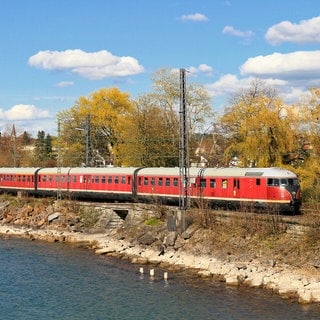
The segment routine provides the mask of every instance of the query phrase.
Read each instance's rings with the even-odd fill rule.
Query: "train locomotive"
[[[67,168],[38,168],[0,168],[0,191],[4,193],[16,193],[20,191],[31,195],[54,196],[59,191],[63,196],[67,196],[73,199],[90,199],[108,201],[139,201],[143,202],[150,201],[158,201],[165,204],[178,204],[181,192],[180,175],[180,168],[112,167],[91,168],[87,167]],[[236,209],[247,207],[259,211],[272,209],[281,212],[300,213],[301,201],[301,191],[298,177],[292,172],[282,168],[202,168],[190,167],[189,172],[189,178],[187,190],[191,203],[195,205],[204,203],[213,208],[220,208]]]

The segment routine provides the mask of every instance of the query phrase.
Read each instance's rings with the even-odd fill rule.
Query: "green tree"
[[[52,151],[52,138],[49,134],[45,135],[47,134],[42,130],[37,132],[37,136],[34,147],[33,154],[33,165],[38,166],[44,166],[49,167],[53,166],[56,164],[54,158],[55,156]]]
[[[127,133],[120,154],[125,155],[124,149],[130,149],[130,155],[126,155],[126,162],[137,165],[166,166],[179,166],[179,133],[180,119],[179,115],[180,107],[180,76],[178,70],[160,69],[152,75],[153,87],[153,92],[139,97],[135,102],[135,111],[134,116],[130,118],[131,128]],[[189,143],[190,159],[196,158],[196,151],[198,147],[197,133],[202,131],[207,124],[209,118],[209,123],[213,115],[210,96],[202,85],[186,81],[186,98],[187,120],[186,126],[189,134]],[[133,140],[136,144],[131,144]]]
[[[177,151],[179,147],[178,141],[179,128],[172,128],[168,120],[168,116],[157,104],[153,95],[145,95],[138,98],[135,102],[135,109],[128,119],[127,124],[123,132],[123,142],[117,146],[117,154],[120,160],[121,164],[128,166],[174,166],[178,164],[178,155]]]

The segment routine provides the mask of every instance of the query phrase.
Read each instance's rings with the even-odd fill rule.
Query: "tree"
[[[166,129],[171,135],[171,139],[169,141],[174,144],[175,160],[174,165],[178,165],[179,157],[179,129],[180,94],[180,78],[178,70],[164,69],[160,69],[152,75],[153,87],[153,91],[151,94],[155,105],[162,111]],[[186,98],[187,120],[186,126],[189,134],[189,148],[190,160],[193,161],[198,157],[197,151],[199,148],[198,134],[203,132],[204,128],[213,120],[213,113],[210,96],[203,86],[197,83],[186,81]]]
[[[300,178],[305,197],[317,203],[319,202],[320,188],[320,170],[319,166],[320,148],[320,88],[310,88],[308,93],[300,99],[300,102],[295,105],[296,112],[299,116],[299,120],[296,125],[296,129],[299,133],[298,142],[299,140],[300,148],[294,153],[300,155],[299,167],[298,165],[296,171]]]
[[[152,94],[157,104],[167,115],[173,127],[177,127],[179,119],[177,116],[179,112],[180,102],[180,79],[178,70],[164,69],[160,69],[152,75],[153,87],[154,91]],[[188,122],[190,133],[191,134],[198,132],[202,132],[207,125],[207,119],[213,116],[211,101],[209,94],[201,84],[187,81],[186,86],[186,99],[188,112]]]
[[[157,101],[154,100],[154,96],[149,94],[139,97],[135,102],[135,109],[128,119],[127,125],[124,129],[122,139],[122,143],[117,145],[117,154],[120,160],[121,164],[128,166],[176,166],[178,163],[178,154],[179,142],[178,138],[179,132],[177,127],[173,129],[168,121],[168,115],[157,105]],[[172,114],[170,119],[173,120]]]
[[[123,143],[118,146],[118,155],[126,165],[145,166],[179,166],[179,130],[180,88],[180,79],[179,72],[166,69],[161,69],[152,75],[153,87],[153,92],[140,96],[135,100],[133,113],[128,119],[127,125],[124,129]],[[206,90],[200,85],[188,82],[186,90],[187,110],[187,125],[189,133],[189,142],[191,158],[196,158],[195,152],[198,147],[197,133],[202,130],[208,118],[210,119],[212,115],[211,100]]]
[[[14,166],[19,167],[23,158],[23,148],[21,135],[16,131],[20,131],[20,129],[16,130],[15,125],[12,126],[8,124],[1,133],[0,138],[0,165],[3,166],[13,167]]]
[[[42,131],[38,131],[33,152],[33,164],[36,166],[50,166],[48,167],[55,165],[55,161],[52,161],[54,157],[52,150],[52,137],[48,133],[47,136],[43,130]]]
[[[283,156],[288,153],[297,148],[295,131],[294,128],[296,117],[293,109],[285,105],[278,96],[274,88],[267,87],[263,81],[259,80],[255,80],[249,89],[245,90],[237,95],[232,99],[232,106],[226,109],[224,114],[221,119],[225,137],[227,141],[227,147],[225,150],[225,165],[228,165],[232,159],[237,158],[237,164],[244,166],[276,166],[282,164]]]
[[[88,97],[80,97],[75,104],[70,110],[58,113],[58,120],[60,124],[60,131],[61,137],[56,142],[59,147],[64,165],[79,165],[86,162],[86,154],[90,153],[91,157],[89,165],[92,166],[103,164],[113,164],[117,165],[119,160],[114,151],[114,147],[122,141],[122,133],[126,125],[127,119],[133,110],[133,107],[128,94],[123,92],[116,88],[111,88],[107,89],[101,89],[93,93]],[[90,121],[87,120],[90,116]]]

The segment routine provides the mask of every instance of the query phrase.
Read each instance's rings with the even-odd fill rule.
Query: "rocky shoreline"
[[[280,266],[264,266],[258,261],[234,262],[222,261],[211,256],[194,256],[180,250],[176,250],[173,248],[164,251],[136,244],[135,245],[123,239],[118,239],[115,232],[106,233],[92,234],[45,229],[38,230],[30,228],[0,225],[0,234],[3,236],[10,236],[21,237],[33,240],[41,240],[51,242],[63,242],[76,244],[87,247],[94,250],[96,254],[101,254],[110,255],[118,257],[125,257],[133,263],[140,264],[148,264],[161,267],[170,270],[175,270],[189,269],[196,273],[202,277],[217,277],[227,285],[234,286],[244,285],[244,286],[265,288],[271,290],[285,299],[293,299],[303,304],[314,303],[320,303],[320,281],[319,277],[315,276],[310,277],[289,266],[284,265]]]
[[[25,204],[20,209],[10,208],[7,202],[0,207],[0,234],[4,238],[11,236],[20,237],[32,240],[41,240],[49,242],[62,242],[75,244],[94,250],[96,254],[113,256],[127,259],[132,263],[157,267],[172,271],[189,270],[200,277],[215,278],[231,286],[244,286],[264,288],[272,291],[285,299],[291,299],[302,304],[320,303],[320,273],[317,266],[312,266],[312,270],[296,267],[270,259],[266,253],[247,256],[219,255],[220,251],[212,252],[209,243],[209,239],[206,235],[211,235],[213,231],[206,231],[194,223],[190,223],[184,232],[168,231],[168,215],[144,208],[135,208],[129,212],[122,224],[117,227],[108,228],[114,212],[111,208],[99,213],[99,218],[92,223],[95,227],[87,228],[83,222],[84,218],[79,215],[79,207],[74,208],[65,204],[35,205]],[[160,227],[145,225],[147,220],[152,221],[161,221]],[[235,247],[241,247],[241,243],[236,239]],[[247,246],[248,242],[243,245]]]

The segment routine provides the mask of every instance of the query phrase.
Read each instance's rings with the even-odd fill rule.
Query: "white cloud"
[[[227,100],[235,94],[240,92],[249,88],[252,84],[257,78],[249,76],[245,78],[240,79],[235,75],[231,74],[227,74],[222,76],[216,81],[212,83],[206,85],[206,87],[211,96],[215,98],[214,101],[218,101],[222,99],[223,103],[226,103]],[[303,94],[308,90],[308,86],[293,82],[290,82],[283,80],[275,78],[267,78],[263,80],[267,86],[274,87],[278,90],[280,96],[284,101],[286,103],[296,103]]]
[[[14,106],[10,109],[5,111],[1,109],[0,110],[0,115],[3,121],[4,120],[30,120],[47,118],[50,116],[48,111],[39,109],[33,105],[19,104]]]
[[[72,81],[62,81],[56,84],[58,85],[55,86],[60,87],[64,87],[73,86],[74,84],[74,82]]]
[[[225,26],[222,32],[224,34],[229,34],[235,36],[244,38],[248,39],[253,37],[254,35],[254,33],[253,32],[249,30],[250,31],[242,31],[238,30],[231,26]]]
[[[240,79],[235,75],[231,74],[227,74],[222,76],[218,80],[213,83],[209,84],[206,85],[206,87],[209,92],[213,97],[227,95],[232,94],[249,85],[252,80],[251,78]]]
[[[187,69],[191,76],[197,76],[199,74],[203,74],[209,76],[211,76],[213,73],[213,68],[210,66],[206,64],[201,64],[197,67],[195,67],[191,66]]]
[[[319,78],[320,70],[320,50],[315,51],[299,51],[287,54],[275,53],[269,55],[250,58],[240,67],[241,75],[248,75],[265,78],[266,77],[275,77],[280,79],[297,78],[295,79],[315,78]]]
[[[195,14],[183,15],[179,18],[183,21],[193,21],[198,22],[207,21],[209,20],[204,14],[196,13]]]
[[[302,43],[320,43],[320,16],[306,20],[302,20],[297,24],[293,23],[289,21],[284,21],[273,26],[269,28],[265,36],[266,40],[272,44],[279,44],[285,42]]]
[[[29,58],[29,65],[49,70],[69,70],[73,73],[78,74],[79,76],[93,80],[102,79],[106,77],[123,77],[142,73],[144,69],[135,58],[127,56],[119,57],[113,55],[109,52],[105,50],[97,51],[99,52],[88,53],[78,49],[74,50],[58,51],[52,51],[48,50],[39,52]]]

